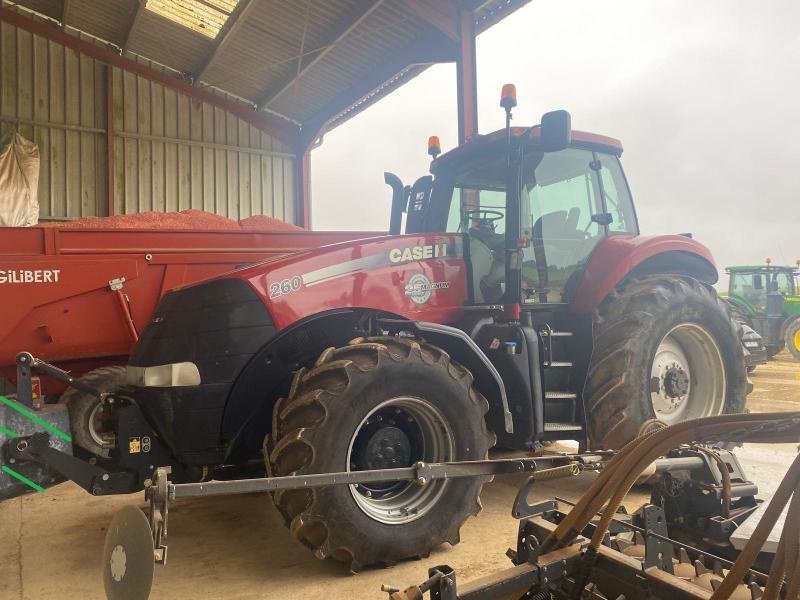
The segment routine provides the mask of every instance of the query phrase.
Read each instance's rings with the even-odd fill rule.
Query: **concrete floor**
[[[267,494],[177,502],[170,513],[169,565],[157,568],[152,598],[180,599],[197,598],[252,599],[387,598],[379,591],[381,582],[404,586],[422,581],[428,566],[446,563],[456,568],[463,582],[511,565],[504,551],[515,543],[516,521],[510,517],[511,504],[524,476],[505,476],[487,486],[482,496],[484,511],[464,526],[459,546],[438,548],[427,560],[405,562],[388,569],[372,568],[353,577],[334,561],[319,561],[289,536]],[[0,504],[0,599],[36,600],[54,598],[104,599],[100,563],[105,528],[118,508],[131,503],[142,505],[142,494],[94,499],[69,482],[47,491]],[[800,410],[800,365],[784,355],[778,360],[758,368],[751,378],[756,386],[747,403],[752,411]],[[796,451],[795,445],[752,445],[736,450],[749,476],[766,492],[772,492]],[[545,499],[558,495],[575,501],[595,475],[586,472],[577,478],[540,485],[535,499]],[[644,501],[646,490],[638,490],[628,500],[629,508],[636,508]]]

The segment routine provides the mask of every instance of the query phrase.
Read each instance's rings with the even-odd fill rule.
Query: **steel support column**
[[[113,90],[113,69],[110,65],[106,65],[106,121],[107,165],[107,215],[112,216],[116,213],[115,204],[115,152],[114,129]]]
[[[456,62],[457,72],[458,127],[459,143],[463,143],[478,132],[476,54],[475,39],[476,35],[474,15],[471,11],[461,10],[458,17],[459,33],[460,40],[459,44],[460,52]]]
[[[298,149],[295,162],[296,182],[296,198],[297,202],[296,211],[296,224],[305,228],[310,229],[311,225],[311,201],[310,178],[310,154],[312,147]]]

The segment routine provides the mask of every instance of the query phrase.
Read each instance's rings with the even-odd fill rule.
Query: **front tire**
[[[791,322],[787,328],[784,338],[786,346],[791,354],[796,360],[800,360],[800,317]]]
[[[406,467],[417,461],[434,462],[485,459],[495,439],[485,424],[488,402],[473,386],[472,375],[440,349],[420,341],[396,337],[357,339],[344,348],[326,350],[311,370],[301,370],[296,376],[287,399],[277,402],[272,430],[273,444],[268,438],[270,474],[279,475]],[[319,558],[333,557],[349,564],[354,571],[365,565],[380,563],[391,564],[409,557],[423,556],[445,541],[456,545],[464,520],[480,511],[479,494],[488,477],[432,481],[421,487],[412,482],[392,482],[359,486],[338,486],[277,492],[273,497],[294,537],[310,547]]]
[[[72,433],[73,443],[97,457],[108,458],[116,443],[115,437],[104,417],[103,408],[98,398],[74,388],[70,388],[60,397],[60,402],[67,405]],[[81,377],[80,381],[101,392],[114,393],[125,384],[125,367],[119,366],[110,366],[96,369],[87,373]]]
[[[669,424],[689,419],[743,411],[747,387],[746,371],[738,324],[732,321],[725,303],[718,298],[713,288],[689,277],[657,275],[623,283],[601,304],[595,316],[594,349],[584,394],[590,443],[593,448],[619,449],[638,435],[643,425],[654,418]]]

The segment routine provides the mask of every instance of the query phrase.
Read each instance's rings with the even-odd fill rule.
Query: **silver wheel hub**
[[[683,323],[672,328],[663,338],[656,351],[651,370],[651,399],[656,418],[668,424],[672,424],[689,419],[722,414],[725,403],[726,388],[725,367],[717,344],[713,336],[701,325],[693,323]]]
[[[112,448],[115,446],[113,434],[103,431],[105,427],[103,420],[105,409],[102,402],[97,402],[89,416],[88,423],[88,429],[90,436],[95,443],[104,448]]]
[[[351,438],[347,457],[349,471],[408,467],[419,461],[428,462],[440,462],[453,460],[454,448],[452,432],[438,408],[426,400],[414,397],[397,397],[382,402],[365,417]],[[415,482],[395,481],[350,486],[350,492],[360,510],[371,518],[384,524],[397,525],[408,523],[421,517],[436,505],[447,485],[447,480],[439,480],[419,485]]]

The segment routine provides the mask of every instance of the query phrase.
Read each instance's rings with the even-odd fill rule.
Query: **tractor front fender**
[[[687,275],[712,286],[718,279],[718,273],[711,253],[706,246],[689,237],[680,235],[648,236],[612,235],[598,244],[588,261],[572,301],[572,309],[579,313],[593,312],[615,287],[628,277],[660,274]]]
[[[419,336],[431,344],[440,348],[445,351],[454,359],[472,373],[476,387],[487,399],[490,404],[489,419],[494,422],[489,424],[497,431],[501,427],[506,433],[513,434],[513,426],[512,415],[510,411],[503,381],[498,371],[481,349],[467,333],[454,327],[428,322],[410,322],[409,325],[414,328]]]

